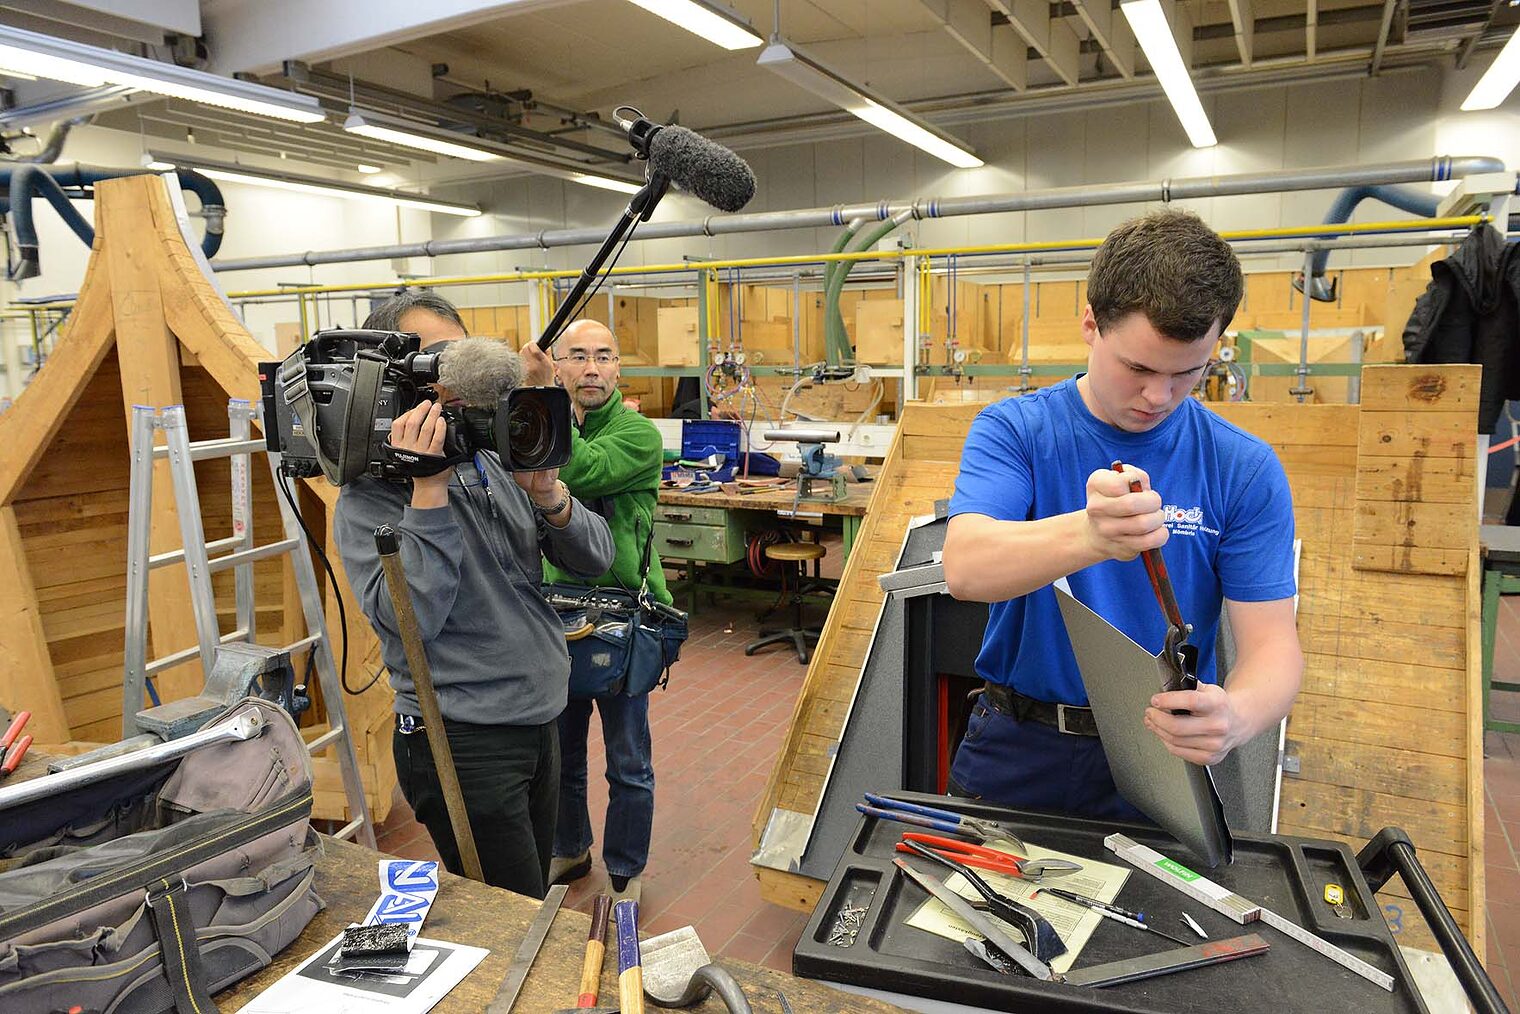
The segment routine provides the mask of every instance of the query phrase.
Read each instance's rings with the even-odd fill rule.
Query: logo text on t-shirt
[[[1204,524],[1204,514],[1201,506],[1185,507],[1174,504],[1165,504],[1162,509],[1165,523],[1172,534],[1179,535],[1195,536],[1200,533],[1218,537],[1219,531]]]

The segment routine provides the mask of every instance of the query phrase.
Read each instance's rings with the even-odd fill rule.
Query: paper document
[[[415,939],[405,970],[391,973],[338,973],[331,966],[338,956],[341,934],[240,1009],[243,1014],[301,1014],[315,1010],[327,1014],[425,1014],[489,954],[487,949],[421,938]]]
[[[993,889],[1013,900],[1036,910],[1050,922],[1067,948],[1067,952],[1049,963],[1057,973],[1068,972],[1102,918],[1088,908],[1049,895],[1035,893],[1041,885],[1061,888],[1107,902],[1114,902],[1131,871],[1122,867],[1039,847],[1031,843],[1026,853],[1013,853],[1028,859],[1062,859],[1081,863],[1081,871],[1037,882],[979,869],[975,870]],[[956,941],[982,937],[936,899],[930,898],[907,919],[907,925]],[[947,886],[970,901],[981,901],[981,895],[957,873],[946,881]],[[1024,940],[1021,930],[995,919],[1014,940]],[[1000,848],[996,844],[988,843],[989,848]]]

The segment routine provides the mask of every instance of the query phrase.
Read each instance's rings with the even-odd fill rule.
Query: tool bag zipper
[[[21,934],[78,910],[106,901],[130,890],[146,890],[148,885],[236,847],[246,844],[296,820],[308,818],[314,797],[313,791],[308,789],[302,793],[229,827],[203,835],[176,848],[114,872],[95,877],[74,889],[0,918],[0,940]]]

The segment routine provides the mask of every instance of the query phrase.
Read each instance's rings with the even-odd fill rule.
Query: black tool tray
[[[904,924],[928,895],[891,864],[905,825],[864,816],[793,952],[793,971],[801,976],[1004,1011],[1190,1012],[1267,1011],[1277,1014],[1337,1011],[1383,1012],[1427,1010],[1350,849],[1338,842],[1268,835],[1235,835],[1235,862],[1209,871],[1159,828],[1006,809],[965,800],[896,791],[889,796],[1009,823],[1026,842],[1131,869],[1116,903],[1146,913],[1148,921],[1180,939],[1201,940],[1179,921],[1185,911],[1215,940],[1256,932],[1271,945],[1267,954],[1111,987],[1083,987],[995,973],[957,943]],[[1259,921],[1241,925],[1134,868],[1104,847],[1103,839],[1118,831],[1290,920],[1393,976],[1396,985],[1391,993]],[[1077,968],[1174,949],[1174,942],[1104,919],[1077,958]],[[827,942],[838,912],[845,905],[867,909],[858,933],[848,947]],[[1354,918],[1339,918],[1322,898],[1326,883],[1341,884]],[[946,871],[909,856],[914,867],[943,880]]]

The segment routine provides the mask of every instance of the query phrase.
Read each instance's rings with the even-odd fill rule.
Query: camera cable
[[[357,690],[350,687],[347,681],[348,647],[346,612],[344,600],[339,584],[326,554],[307,525],[289,486],[289,477],[282,473],[278,478],[277,484],[304,534],[308,543],[315,551],[322,565],[333,590],[337,604],[342,635],[341,661],[339,670],[340,684],[344,692],[352,696],[358,696],[371,688],[385,671],[383,665],[365,686]]]

